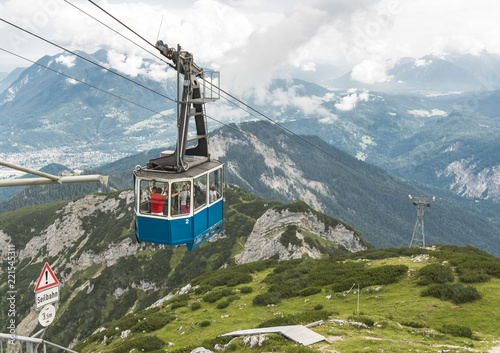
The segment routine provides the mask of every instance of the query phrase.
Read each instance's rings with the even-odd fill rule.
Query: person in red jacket
[[[165,190],[164,188],[163,190],[159,187],[155,187],[157,188],[153,188],[150,195],[151,201],[151,213],[153,214],[160,215],[164,215],[163,212],[163,208],[164,202],[167,198],[169,196],[165,195],[164,196]]]

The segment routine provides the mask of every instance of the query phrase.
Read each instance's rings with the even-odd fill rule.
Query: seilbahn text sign
[[[37,310],[41,309],[44,305],[50,304],[58,301],[59,299],[59,286],[54,286],[45,290],[36,292],[35,295],[35,300],[36,308]]]

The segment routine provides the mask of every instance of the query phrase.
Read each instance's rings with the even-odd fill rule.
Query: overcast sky
[[[360,75],[375,82],[384,80],[385,70],[397,59],[408,56],[418,58],[428,54],[441,55],[456,53],[470,53],[476,55],[484,51],[500,54],[500,0],[303,0],[146,0],[142,1],[94,0],[98,4],[153,43],[158,37],[170,45],[180,44],[195,55],[195,60],[200,64],[221,70],[225,77],[236,82],[266,81],[270,79],[275,71],[288,65],[306,71],[313,71],[320,63],[338,66],[349,65]],[[100,48],[110,49],[117,54],[125,52],[139,60],[119,59],[131,66],[142,58],[151,56],[112,32],[68,3],[76,5],[142,45],[148,46],[89,2],[80,0],[0,0],[0,17],[70,49],[93,52]],[[62,51],[0,21],[0,47],[35,60],[47,54],[53,55]],[[0,50],[0,72],[7,72],[18,66],[31,65]]]

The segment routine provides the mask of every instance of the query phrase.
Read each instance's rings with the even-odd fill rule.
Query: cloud
[[[416,60],[415,61],[415,67],[421,67],[429,65],[432,63],[432,60],[418,59]]]
[[[355,89],[351,89],[353,90],[349,90],[348,95],[342,97],[340,102],[335,104],[335,106],[338,110],[347,111],[353,110],[356,106],[358,102],[367,102],[369,99],[369,93],[366,91],[359,94],[357,92]]]
[[[145,62],[141,56],[133,55],[128,55],[111,50],[107,54],[108,63],[104,64],[115,70],[131,77],[136,77],[140,75],[152,80],[159,82],[177,79],[177,74],[175,70],[167,69],[164,64],[159,64],[149,61]]]
[[[452,35],[454,36],[442,37],[440,36],[435,39],[431,49],[432,54],[439,56],[444,55],[448,55],[453,53],[479,55],[486,50],[487,44],[480,39],[474,36],[466,35]]]
[[[367,84],[371,84],[385,82],[391,78],[387,74],[387,69],[385,64],[379,62],[375,62],[370,60],[365,60],[357,65],[352,69],[351,75],[351,79]]]
[[[135,77],[140,74],[144,75],[146,71],[142,66],[142,57],[134,56],[128,56],[124,54],[117,52],[113,50],[109,50],[107,54],[108,64],[114,69],[122,73],[130,76]]]
[[[68,55],[69,56],[64,55],[60,55],[54,60],[58,63],[60,63],[65,66],[69,68],[73,67],[75,64],[75,62],[76,56],[72,56]]]
[[[238,123],[249,120],[250,115],[245,110],[236,108],[231,106],[224,102],[220,100],[207,105],[207,115],[209,118],[209,122],[212,121],[217,124],[219,124],[218,121],[225,123]],[[216,121],[212,119],[218,119]]]
[[[299,85],[295,85],[284,88],[286,89],[280,88],[274,90],[267,95],[264,100],[259,102],[259,104],[268,104],[277,107],[290,107],[295,108],[305,115],[334,120],[338,118],[322,105],[325,101],[331,100],[332,94],[328,93],[323,97],[313,96],[301,96],[296,92],[304,87]]]

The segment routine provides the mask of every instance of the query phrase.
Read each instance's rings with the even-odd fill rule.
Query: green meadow
[[[485,352],[500,344],[500,316],[499,303],[500,283],[500,264],[499,259],[471,247],[457,247],[443,246],[441,250],[407,249],[370,250],[338,258],[318,260],[303,259],[280,262],[270,260],[230,267],[202,275],[193,281],[189,291],[151,308],[130,314],[109,324],[77,345],[74,350],[84,352],[166,352],[189,352],[201,346],[213,351],[218,347],[231,352],[410,352],[461,352],[468,351]],[[318,322],[311,329],[327,339],[306,348],[277,334],[270,334],[252,348],[241,338],[220,337],[232,331],[262,327],[313,323]],[[421,296],[428,291],[433,295]],[[476,284],[472,278],[480,279]]]

